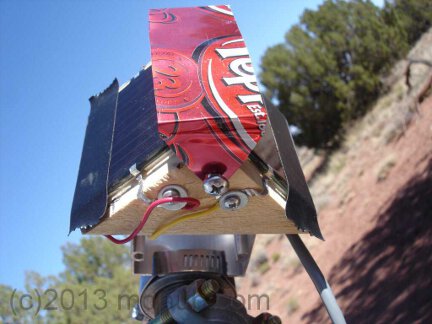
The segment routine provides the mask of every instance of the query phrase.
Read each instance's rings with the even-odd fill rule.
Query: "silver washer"
[[[229,210],[232,211],[243,208],[247,205],[249,199],[248,198],[247,194],[241,191],[230,191],[221,196],[219,200],[220,207],[225,210]]]
[[[182,187],[178,185],[169,185],[161,189],[158,194],[158,199],[166,198],[171,197],[187,197],[188,195],[186,190]],[[179,202],[177,203],[168,203],[160,205],[162,208],[175,211],[175,210],[179,210],[186,206],[187,202]]]

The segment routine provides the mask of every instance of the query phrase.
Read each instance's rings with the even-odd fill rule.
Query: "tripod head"
[[[154,240],[146,240],[144,236],[140,236],[135,239],[133,245],[133,254],[134,273],[142,275],[141,281],[139,310],[142,315],[142,320],[150,320],[150,323],[172,323],[176,322],[198,323],[212,322],[223,323],[277,323],[277,317],[269,314],[263,314],[256,318],[249,316],[244,306],[237,298],[234,277],[244,275],[248,264],[254,241],[254,235],[179,236],[167,235]],[[152,262],[147,261],[152,258]]]
[[[232,323],[232,314],[238,314],[242,320],[238,323],[248,323],[249,318],[243,305],[237,299],[234,277],[244,275],[247,268],[255,237],[254,235],[204,235],[196,236],[174,235],[164,235],[155,240],[148,240],[142,235],[134,239],[132,252],[134,273],[142,275],[142,286],[140,292],[140,309],[145,318],[149,319],[164,315],[170,309],[175,308],[171,312],[190,317],[192,313],[200,313],[200,316],[219,316],[219,323],[223,318],[221,309],[230,309],[231,319],[225,323]],[[197,309],[184,302],[193,299],[195,304],[196,294],[201,295],[199,291],[204,283],[210,283],[212,295],[212,302],[206,302],[206,298],[203,299],[205,307]],[[167,302],[170,295],[172,300],[171,307],[168,307]],[[177,310],[183,304],[184,309]],[[219,312],[213,312],[217,308]]]

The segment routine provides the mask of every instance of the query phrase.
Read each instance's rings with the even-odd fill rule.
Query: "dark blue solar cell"
[[[91,108],[87,126],[71,214],[70,231],[83,226],[95,225],[105,213],[108,203],[109,192],[116,186],[131,178],[129,171],[131,166],[136,165],[139,170],[159,153],[167,148],[158,133],[151,67],[140,72],[126,87],[119,92],[119,87],[116,79],[108,89],[90,99]]]
[[[145,70],[142,70],[138,76],[130,81],[129,85],[119,93],[113,143],[112,155],[109,176],[109,184],[111,188],[129,177],[129,169],[132,165],[136,164],[139,169],[143,166],[162,150],[166,148],[165,144],[159,136],[157,126],[157,117],[156,112],[151,67]]]

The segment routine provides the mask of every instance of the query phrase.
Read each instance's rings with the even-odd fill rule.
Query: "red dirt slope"
[[[326,242],[321,242],[311,237],[304,237],[306,242],[332,287],[349,323],[432,323],[432,98],[430,89],[420,105],[414,104],[421,88],[430,84],[431,70],[424,67],[418,70],[419,79],[416,89],[409,94],[404,86],[402,67],[398,67],[399,81],[394,81],[392,92],[377,103],[377,107],[348,133],[345,147],[332,157],[326,172],[311,183],[311,189],[319,209],[319,219]],[[255,293],[270,295],[270,313],[280,315],[284,323],[325,323],[330,322],[312,283],[300,265],[284,237],[263,235],[258,237],[248,276],[239,280],[239,292],[245,296]],[[424,46],[413,53],[431,55],[432,33],[428,33]],[[267,311],[262,298],[261,309],[257,310],[257,304],[248,305],[252,314]]]

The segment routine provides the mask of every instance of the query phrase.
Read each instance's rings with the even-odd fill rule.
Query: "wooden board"
[[[286,218],[284,209],[285,205],[285,199],[270,187],[267,186],[268,194],[263,196],[255,196],[249,197],[249,201],[246,207],[235,211],[218,210],[205,216],[180,223],[168,230],[165,234],[242,234],[299,233],[293,222]],[[159,191],[167,185],[175,184],[183,186],[187,191],[189,196],[200,200],[201,204],[197,211],[212,206],[217,202],[215,198],[205,193],[203,189],[201,180],[186,167],[181,165],[173,154],[168,154],[158,166],[143,174],[144,181],[143,186],[145,194],[148,198],[155,199]],[[120,195],[114,197],[107,214],[98,225],[87,231],[88,234],[130,234],[136,227],[147,207],[145,203],[137,197],[141,186],[136,182]],[[237,190],[249,188],[262,191],[264,185],[258,169],[248,160],[229,180],[230,184],[230,190]],[[171,211],[160,208],[155,208],[143,229],[141,234],[150,235],[162,225],[167,223],[180,216],[191,213],[193,211]]]

